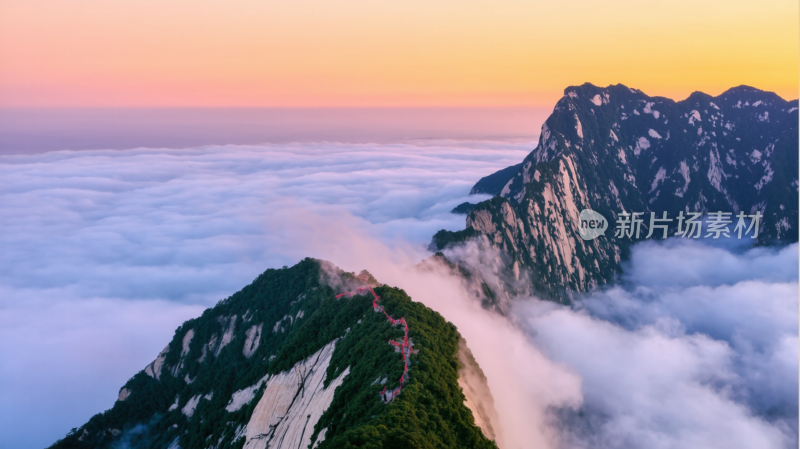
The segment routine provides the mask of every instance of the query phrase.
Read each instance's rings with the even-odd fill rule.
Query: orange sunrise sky
[[[552,106],[566,86],[588,82],[600,85],[623,83],[647,93],[681,99],[696,89],[715,95],[731,87],[744,84],[775,92],[787,99],[798,98],[799,13],[797,0],[745,1],[657,1],[635,0],[594,1],[416,0],[394,1],[358,0],[227,0],[0,0],[0,107],[166,107],[469,106]]]

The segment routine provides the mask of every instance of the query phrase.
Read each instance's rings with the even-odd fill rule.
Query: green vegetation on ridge
[[[465,403],[458,382],[458,331],[437,313],[410,299],[402,290],[384,286],[375,288],[388,314],[398,318],[404,315],[410,327],[409,335],[419,353],[411,355],[410,377],[399,397],[385,405],[377,394],[384,386],[375,381],[385,377],[389,388],[395,387],[403,369],[401,357],[387,341],[403,337],[403,331],[372,310],[372,297],[334,298],[337,293],[323,281],[333,268],[313,259],[306,259],[290,268],[267,270],[248,286],[178,328],[170,344],[158,380],[141,370],[124,385],[131,395],[57,442],[52,448],[104,448],[125,444],[129,447],[165,448],[176,442],[183,448],[241,448],[246,441],[236,434],[249,420],[265,386],[256,391],[254,398],[239,410],[229,413],[225,408],[234,392],[254,385],[267,374],[282,373],[339,337],[326,377],[326,385],[349,366],[350,372],[336,391],[331,404],[313,430],[312,442],[323,427],[328,430],[319,448],[381,447],[430,448],[497,447],[482,435]],[[262,323],[259,346],[248,359],[243,352],[248,330]],[[217,341],[217,347],[231,321],[235,322],[230,342],[217,352],[208,342]],[[192,397],[201,397],[191,418],[181,411]],[[361,282],[353,273],[338,272],[339,280],[349,284]],[[187,355],[181,356],[185,336],[191,329],[194,333]]]

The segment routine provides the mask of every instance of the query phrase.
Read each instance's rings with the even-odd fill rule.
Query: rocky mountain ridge
[[[250,285],[179,327],[170,343],[153,360],[122,387],[114,407],[95,416],[51,447],[56,448],[232,448],[265,449],[270,448],[405,447],[496,448],[492,426],[496,418],[486,380],[456,328],[426,306],[412,301],[402,290],[380,285],[371,275],[346,273],[326,262],[306,258],[294,267],[266,271]],[[403,317],[409,330],[403,330],[387,316]],[[363,287],[373,287],[381,302],[377,307],[370,290]],[[411,350],[392,343],[407,338]],[[388,397],[386,391],[399,392]]]
[[[542,128],[538,146],[517,166],[507,168],[480,180],[471,192],[497,194],[493,199],[477,204],[468,211],[465,231],[439,231],[432,240],[431,249],[435,251],[481,237],[507,255],[518,293],[532,293],[566,302],[570,292],[583,292],[614,280],[632,244],[647,236],[651,212],[673,218],[668,233],[675,233],[679,212],[720,212],[762,214],[756,244],[778,244],[798,241],[798,101],[783,101],[778,95],[745,86],[734,87],[715,98],[697,91],[682,101],[650,96],[620,84],[602,88],[588,84],[567,88]],[[609,231],[592,241],[580,238],[577,227],[581,210],[594,209],[609,221]],[[640,239],[614,236],[614,225],[621,213],[642,212],[644,222]]]

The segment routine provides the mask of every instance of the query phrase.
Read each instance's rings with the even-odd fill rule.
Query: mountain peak
[[[760,100],[764,102],[776,102],[780,104],[789,102],[773,92],[763,90],[747,85],[741,85],[728,89],[718,96],[713,96],[701,91],[694,91],[684,100],[676,100],[671,98],[659,96],[651,96],[638,89],[629,87],[621,83],[613,84],[603,87],[587,82],[580,85],[573,85],[565,88],[563,98],[572,99],[582,98],[590,101],[596,94],[617,94],[641,96],[648,99],[658,99],[678,103],[700,103],[732,101],[752,102]]]
[[[706,103],[715,99],[712,96],[701,91],[694,91],[684,100],[682,100],[682,103],[690,103],[694,104],[701,103]]]
[[[773,93],[746,86],[735,87],[716,97],[697,91],[682,101],[650,96],[621,84],[600,87],[586,83],[568,87],[542,128],[538,146],[518,165],[485,178],[500,196],[476,205],[467,217],[467,230],[456,233],[440,231],[433,238],[436,249],[483,234],[500,250],[510,255],[515,273],[530,272],[531,294],[559,296],[558,290],[584,291],[613,280],[634,241],[630,238],[616,238],[613,234],[587,242],[579,237],[575,222],[581,209],[597,211],[613,224],[619,212],[666,213],[673,218],[680,211],[707,213],[716,211],[762,215],[757,243],[794,242],[798,240],[797,196],[798,124],[796,102],[787,102]]]
[[[456,328],[437,313],[412,300],[401,289],[380,285],[368,271],[347,273],[328,262],[307,258],[291,268],[269,269],[237,293],[181,326],[158,358],[124,384],[112,408],[96,416],[54,444],[52,448],[178,447],[189,448],[207,447],[264,449],[268,447],[323,448],[351,446],[366,435],[376,442],[391,441],[401,447],[413,447],[417,441],[447,441],[439,447],[496,449],[491,424],[497,423],[485,377],[460,378],[467,371],[483,374]],[[376,285],[372,288],[346,289],[364,285]]]
[[[741,85],[727,90],[715,98],[721,101],[729,101],[734,103],[741,100],[744,103],[752,103],[760,101],[763,103],[775,103],[781,105],[786,105],[787,101],[775,93],[770,91],[766,91],[745,85]]]

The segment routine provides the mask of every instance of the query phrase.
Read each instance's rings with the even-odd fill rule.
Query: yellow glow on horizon
[[[567,86],[589,82],[599,85],[622,83],[648,93],[682,100],[696,89],[714,95],[742,83],[775,92],[787,99],[798,98],[800,12],[797,1],[702,1],[675,0],[669,2],[564,0],[559,2],[462,0],[383,2],[360,0],[278,2],[271,0],[170,0],[0,0],[0,106],[539,106],[551,106]]]

